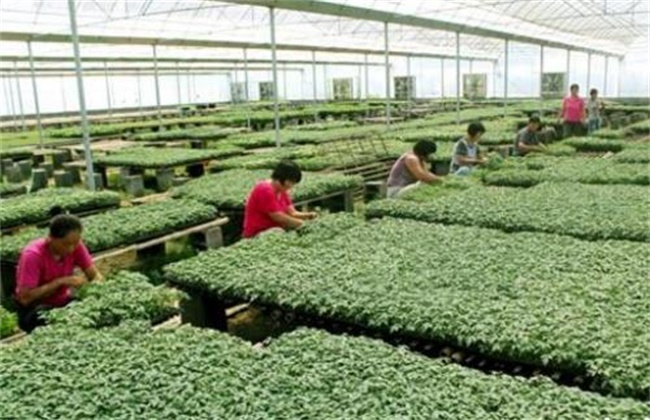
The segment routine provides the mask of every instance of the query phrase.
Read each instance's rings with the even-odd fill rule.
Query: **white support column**
[[[363,70],[361,65],[358,65],[357,67],[358,72],[357,77],[358,81],[357,82],[357,95],[359,102],[362,102],[362,86],[361,88],[362,82],[362,74]]]
[[[461,83],[460,78],[461,80],[460,57],[460,32],[456,32],[456,121],[457,125],[460,125],[460,97]]]
[[[177,94],[177,101],[178,105],[182,105],[182,95],[181,86],[180,67],[180,63],[176,61],[176,74]]]
[[[75,61],[75,70],[78,90],[81,119],[81,124],[84,148],[84,154],[86,165],[86,185],[92,192],[96,188],[95,183],[92,154],[90,146],[89,124],[85,100],[85,95],[82,70],[82,66],[80,54],[79,39],[76,19],[75,0],[68,0],[68,6]],[[30,56],[31,58],[31,43],[28,43],[29,47]]]
[[[567,50],[566,70],[565,85],[565,90],[564,94],[567,95],[569,90],[569,87],[571,83],[570,79],[571,61],[571,50]]]
[[[136,69],[137,77],[138,97],[138,107],[140,114],[142,111],[142,98],[141,79],[142,75],[141,77],[140,69]]]
[[[7,95],[9,100],[10,110],[12,117],[13,126],[17,126],[17,115],[18,113],[15,104],[13,90],[13,86],[11,76],[10,74],[7,74],[6,79],[6,84],[8,88],[8,95]]]
[[[153,51],[154,65],[154,72],[155,86],[156,100],[158,119],[160,123],[162,123],[162,119],[161,100],[160,91],[159,74],[158,69],[157,50],[157,46],[154,44],[152,47]]]
[[[592,54],[590,51],[588,54],[588,59],[587,78],[587,85],[584,91],[586,95],[587,94],[591,88],[591,80],[592,60]]]
[[[250,109],[249,98],[249,80],[248,57],[248,52],[246,47],[243,51],[244,57],[244,76],[245,82],[244,80],[245,88],[244,87],[245,95],[245,99],[246,103],[245,106],[247,122],[247,127],[250,131],[251,125]]]
[[[62,75],[60,79],[61,79],[61,96],[63,107],[63,111],[66,112],[67,112],[68,109],[67,106],[66,91],[65,86],[65,76]]]
[[[333,95],[330,95],[330,92],[328,80],[328,66],[325,62],[325,64],[323,64],[323,78],[325,98],[326,101],[332,99],[333,99]]]
[[[273,94],[274,96],[274,110],[275,132],[275,139],[277,148],[281,147],[280,128],[279,106],[278,99],[278,84],[277,61],[275,22],[275,9],[272,7],[269,8],[270,16],[270,28],[272,59],[273,86],[274,90]]]
[[[407,84],[408,110],[408,114],[410,118],[411,112],[411,104],[413,97],[413,93],[411,90],[410,77],[411,79],[411,55],[407,55]]]
[[[39,137],[39,144],[42,149],[43,146],[43,130],[41,117],[40,106],[35,73],[33,57],[32,46],[31,41],[28,41],[27,44],[29,57],[30,69],[34,101],[37,120],[37,125]],[[68,0],[69,6],[72,7],[74,13],[74,0]],[[75,26],[74,30],[76,33],[76,17],[74,17],[75,21]],[[71,20],[73,19],[73,15],[71,15]]]
[[[287,63],[283,64],[283,97],[284,101],[288,101],[288,95],[287,76]]]
[[[389,50],[389,27],[388,22],[384,22],[384,46],[385,64],[386,98],[386,125],[390,127],[391,111],[390,105],[391,103],[390,91],[391,93],[390,84],[390,73]]]
[[[314,121],[318,121],[318,117],[317,102],[318,102],[317,95],[317,74],[316,59],[316,55],[315,51],[311,51],[312,59],[312,85],[313,91],[314,113]]]
[[[364,54],[364,61],[365,67],[364,71],[365,71],[364,79],[365,89],[365,97],[366,101],[368,101],[370,97],[370,93],[369,72],[369,65],[368,54]]]
[[[508,92],[509,72],[509,39],[505,39],[505,44],[504,69],[504,96],[503,109],[504,113],[503,116],[505,117],[507,113]]]
[[[441,80],[441,98],[445,99],[445,75],[444,58],[440,58],[440,62]]]
[[[543,114],[544,103],[543,94],[543,84],[544,62],[544,47],[542,44],[540,47],[540,59],[539,88],[539,97],[540,101],[539,116],[541,118]]]
[[[190,105],[194,102],[194,98],[192,94],[192,87],[191,82],[190,71],[188,68],[186,71],[186,88],[188,99],[188,105]]]
[[[20,79],[17,69],[17,62],[14,62],[14,67],[16,86],[17,96],[18,102],[21,121],[21,130],[23,131],[26,129],[25,124],[25,117],[23,100],[22,95],[22,91]]]
[[[470,74],[474,75],[474,59],[470,59],[469,62],[469,70]]]
[[[608,88],[607,90],[607,85],[609,85],[609,57],[607,54],[605,57],[605,83],[603,83],[603,96],[607,96]]]
[[[623,66],[623,57],[619,58],[618,73],[617,93],[616,96],[620,98],[621,96],[622,89],[623,71],[622,72]]]
[[[109,77],[108,72],[108,68],[107,61],[104,61],[104,69],[105,81],[107,100],[108,112],[109,116],[112,116],[112,110],[111,91]]]

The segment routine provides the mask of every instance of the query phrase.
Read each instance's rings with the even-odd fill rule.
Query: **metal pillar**
[[[408,106],[407,108],[409,117],[410,117],[412,108],[411,105],[413,93],[411,90],[411,85],[410,81],[411,77],[411,57],[409,54],[407,57],[407,90],[408,102]]]
[[[275,133],[276,146],[281,148],[280,127],[279,105],[278,100],[278,84],[277,61],[275,22],[275,9],[272,7],[269,8],[270,16],[270,31],[271,41],[272,63],[273,85],[274,90],[273,94],[274,98],[274,111]]]
[[[156,100],[158,119],[160,123],[162,123],[162,119],[161,100],[160,93],[159,76],[158,69],[157,50],[157,46],[154,44],[152,47],[153,52],[154,64],[154,72],[155,86]]]
[[[617,97],[621,97],[622,85],[622,79],[623,71],[622,73],[623,63],[623,57],[619,58],[618,73],[617,93]]]
[[[75,61],[75,70],[78,89],[82,131],[84,148],[84,155],[86,163],[86,175],[87,177],[86,184],[91,191],[95,191],[95,182],[89,132],[89,124],[85,100],[85,95],[82,70],[82,65],[80,56],[79,39],[77,27],[75,5],[75,0],[68,0],[68,5]],[[31,44],[28,42],[29,48],[30,58],[31,60]]]
[[[474,64],[474,59],[470,59],[469,62],[469,70],[470,74],[472,74],[473,76],[474,72],[473,70]]]
[[[592,59],[592,55],[590,51],[588,54],[588,59],[587,78],[587,85],[584,93],[588,93],[591,88],[591,75]]]
[[[194,102],[193,99],[191,82],[190,75],[190,71],[189,68],[186,72],[186,87],[188,98],[188,104],[192,104]]]
[[[29,58],[32,87],[34,99],[35,108],[37,120],[37,125],[39,136],[39,144],[42,149],[43,145],[43,131],[39,101],[37,87],[34,65],[32,48],[31,41],[28,41],[27,43]],[[68,0],[70,8],[71,6],[74,10],[74,0]],[[75,26],[74,30],[76,33],[76,17],[74,17],[75,22],[74,25]],[[71,22],[74,16],[71,15]]]
[[[61,76],[61,93],[63,108],[64,111],[67,111],[67,101],[66,96],[65,81],[65,77],[63,76]]]
[[[6,94],[8,90],[7,84],[9,81],[9,79],[5,79],[4,77],[1,77],[3,85],[3,87],[2,85],[4,96],[3,94],[5,101],[5,105],[7,108],[8,112],[11,112],[14,124],[15,124],[15,115],[12,110],[11,102],[9,96],[11,95]]]
[[[607,87],[609,80],[609,57],[607,54],[605,57],[605,82],[603,85],[603,96],[607,96]]]
[[[137,77],[138,97],[138,108],[139,112],[142,112],[142,99],[141,80],[141,76],[140,71],[141,70],[137,69],[137,74],[136,79]]]
[[[21,130],[25,131],[25,116],[22,95],[22,90],[21,85],[20,78],[17,71],[17,62],[14,62],[14,67],[16,84],[17,96],[21,121]]]
[[[287,76],[287,66],[286,62],[283,66],[283,96],[285,101],[288,101],[288,95]]]
[[[109,77],[108,72],[108,65],[106,60],[104,63],[105,84],[106,86],[107,101],[108,109],[109,116],[112,116],[112,108],[111,93]]]
[[[312,85],[313,91],[314,113],[314,121],[318,121],[318,111],[316,107],[318,99],[317,98],[317,74],[316,59],[316,55],[315,51],[312,51]]]
[[[503,113],[504,118],[507,113],[508,92],[509,70],[509,41],[507,38],[505,41],[505,46],[504,69],[504,92]]]
[[[365,71],[364,79],[365,89],[365,95],[366,101],[368,101],[370,97],[369,84],[369,71],[368,54],[364,54],[364,61],[365,67],[364,71]]]
[[[543,113],[544,102],[543,93],[543,84],[544,62],[544,47],[542,44],[540,47],[540,72],[539,81],[540,85],[539,90],[539,95],[540,103],[539,114],[540,118],[542,117]]]
[[[441,80],[441,98],[445,99],[445,76],[444,78],[445,73],[444,62],[444,58],[441,58],[440,60]]]
[[[250,109],[249,100],[249,78],[248,63],[248,59],[247,48],[244,48],[243,52],[244,56],[244,79],[245,89],[244,87],[246,104],[245,106],[247,122],[247,127],[250,131],[251,125]]]
[[[327,64],[323,64],[323,77],[324,89],[325,97],[326,101],[330,99],[330,92],[328,80],[328,71],[327,73],[328,68]]]
[[[570,84],[570,79],[571,59],[571,50],[567,50],[566,72],[565,85],[565,95],[568,93]]]
[[[361,86],[362,76],[362,66],[360,65],[358,65],[358,76],[357,91],[357,95],[360,103],[361,101],[362,103],[362,90]]]
[[[456,31],[456,121],[457,125],[460,125],[460,78],[461,74],[460,63],[460,33]]]
[[[384,22],[384,44],[385,66],[385,71],[386,93],[386,125],[390,127],[391,113],[391,104],[390,91],[391,93],[390,84],[390,74],[389,51],[389,35],[388,31],[389,27],[388,22]]]
[[[18,113],[15,104],[13,90],[13,84],[11,76],[8,74],[6,78],[6,81],[8,86],[10,103],[10,107],[12,115],[12,121],[14,126],[18,125],[17,124],[17,115]]]
[[[176,61],[176,71],[177,97],[177,101],[180,106],[182,103],[181,79],[180,76],[180,63]]]

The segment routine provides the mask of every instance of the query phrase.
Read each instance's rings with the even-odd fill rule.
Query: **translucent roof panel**
[[[477,28],[600,50],[621,54],[637,39],[648,34],[648,0],[552,0],[542,1],[508,0],[329,0],[316,1],[293,0],[305,10],[286,10],[287,0],[226,1],[202,0],[85,0],[75,2],[80,35],[92,35],[246,42],[269,44],[270,14],[265,5],[276,5],[277,43],[329,47],[341,46],[382,51],[384,46],[383,22],[365,20],[363,10],[380,11],[461,25],[469,31]],[[44,34],[70,34],[67,0],[0,1],[2,31]],[[390,50],[415,53],[455,55],[455,32],[396,24],[389,26]],[[495,59],[503,53],[503,39],[464,34],[460,37],[462,54],[478,58]],[[320,4],[360,7],[358,16],[344,17],[310,12]],[[120,55],[129,53],[133,47],[121,47],[113,50]]]

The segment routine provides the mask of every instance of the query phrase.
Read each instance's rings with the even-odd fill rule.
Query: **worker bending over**
[[[431,155],[435,153],[437,149],[436,144],[430,140],[420,140],[414,146],[412,150],[405,153],[397,160],[391,169],[387,183],[387,194],[389,198],[395,198],[416,187],[422,183],[429,184],[443,180],[429,171],[428,164]]]
[[[278,164],[272,173],[270,180],[265,180],[256,184],[250,193],[245,205],[243,238],[252,238],[269,229],[280,228],[287,230],[300,228],[306,220],[314,219],[318,214],[311,212],[299,212],[294,208],[289,191],[302,180],[302,173],[298,165],[291,161],[283,161]]]

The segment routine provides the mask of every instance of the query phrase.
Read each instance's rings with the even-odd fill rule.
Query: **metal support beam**
[[[105,84],[106,88],[107,100],[108,112],[109,116],[112,116],[112,107],[111,94],[111,90],[108,71],[108,64],[105,60],[104,64],[104,68]]]
[[[317,95],[317,76],[316,59],[316,55],[315,51],[312,51],[312,79],[313,97],[315,114],[314,115],[314,120],[317,121],[318,119],[318,111],[316,108],[317,100],[318,102]]]
[[[413,97],[413,93],[411,89],[411,82],[410,84],[411,76],[411,56],[407,56],[407,85],[408,107],[408,113],[409,117],[410,117],[412,106],[411,108],[411,104]]]
[[[156,101],[158,117],[159,122],[162,124],[162,117],[161,100],[160,91],[159,74],[158,70],[157,51],[157,46],[154,44],[152,47],[154,62],[154,73],[155,85]]]
[[[251,123],[249,97],[249,82],[248,59],[248,51],[245,47],[243,51],[244,59],[244,83],[245,99],[246,103],[245,106],[247,122],[247,128],[250,129],[251,127]]]
[[[585,89],[585,93],[588,93],[591,88],[591,80],[592,60],[592,54],[588,52],[588,58],[587,77],[587,85]]]
[[[180,63],[176,61],[176,75],[177,95],[177,103],[182,106],[182,97],[181,84],[180,67]]]
[[[283,65],[283,96],[285,101],[288,101],[288,93],[287,74],[287,70],[286,65]]]
[[[444,62],[444,58],[441,58],[440,61],[441,81],[441,98],[445,99],[445,73]]]
[[[11,77],[7,77],[6,79],[6,83],[8,87],[8,96],[10,108],[10,111],[12,115],[12,120],[13,126],[16,126],[17,122],[17,112],[14,99],[12,79]]]
[[[270,18],[270,31],[271,41],[272,63],[273,83],[274,109],[275,137],[276,145],[279,149],[281,147],[280,128],[279,103],[278,98],[278,81],[277,62],[276,39],[275,16],[275,9],[271,7],[269,8]]]
[[[544,63],[544,45],[540,46],[540,61],[539,84],[539,95],[540,103],[539,114],[540,118],[542,117],[543,113],[543,101],[544,103],[543,94],[543,83]]]
[[[66,112],[67,112],[67,101],[66,97],[65,80],[66,80],[64,76],[61,76],[61,95],[63,107],[63,111]]]
[[[508,92],[509,72],[509,47],[510,47],[508,38],[505,41],[504,71],[504,89],[503,116],[505,117],[507,113]]]
[[[605,57],[605,83],[603,83],[603,96],[607,96],[608,88],[607,90],[607,85],[609,85],[609,57],[607,54]]]
[[[86,185],[93,192],[96,188],[95,183],[92,154],[90,146],[89,124],[85,99],[85,93],[83,79],[82,66],[76,17],[75,0],[68,0],[68,7],[74,54],[77,85],[78,89],[82,132],[84,148],[84,155],[86,163]],[[29,43],[29,51],[31,56],[31,43]]]
[[[621,96],[622,88],[622,80],[623,71],[622,73],[623,63],[623,58],[619,58],[618,63],[619,61],[618,70],[618,78],[617,91],[617,95],[615,96],[619,97]]]
[[[386,97],[386,125],[390,128],[391,110],[391,102],[390,91],[391,93],[390,84],[390,73],[389,50],[389,27],[388,22],[384,22],[384,44],[385,66]]]
[[[460,77],[461,79],[460,56],[460,32],[456,32],[456,121],[457,125],[460,125],[460,96],[461,84]]]
[[[358,80],[357,85],[357,95],[359,102],[362,102],[362,90],[361,86],[362,80],[362,66],[360,65],[356,67],[358,71],[357,76]]]
[[[138,109],[140,113],[142,110],[142,96],[141,81],[141,77],[142,77],[138,68],[136,79],[137,77],[138,103]]]
[[[328,68],[327,64],[323,64],[323,78],[325,98],[326,100],[333,99],[333,95],[330,95],[331,90],[330,90],[328,74]]]
[[[42,149],[43,145],[43,131],[39,99],[36,80],[34,64],[32,46],[31,41],[28,41],[27,43],[30,67],[32,87],[34,99],[35,108],[37,120],[37,125],[39,137],[39,144]],[[72,3],[72,7],[74,8],[74,0],[68,0],[69,3]],[[75,33],[76,31],[76,17],[75,19]],[[77,45],[77,50],[78,48],[78,42]],[[72,14],[71,17],[72,20]]]
[[[570,84],[571,84],[570,78],[571,62],[571,50],[567,50],[566,72],[565,83],[565,95],[568,94]]]
[[[364,78],[365,90],[365,97],[366,101],[368,101],[370,97],[370,93],[369,88],[370,90],[369,73],[369,65],[368,54],[364,54],[365,74]]]
[[[21,130],[25,130],[26,129],[25,124],[25,116],[23,100],[22,95],[22,91],[20,79],[17,72],[16,72],[15,76],[17,96],[18,102],[21,121]],[[14,68],[16,68],[17,64],[18,63],[14,62]]]

